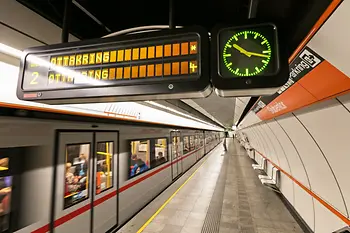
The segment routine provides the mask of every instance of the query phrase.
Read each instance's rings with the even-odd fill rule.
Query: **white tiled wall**
[[[327,100],[265,122],[250,121],[254,122],[239,131],[247,135],[250,145],[280,167],[294,179],[292,179],[284,174],[281,175],[281,185],[280,189],[284,195],[294,207],[312,230],[316,233],[328,233],[347,225],[332,209],[333,208],[346,218],[349,218],[350,196],[349,170],[350,154],[350,93],[335,99]],[[325,201],[325,205],[302,188],[297,182],[299,182],[315,195]],[[327,204],[332,208],[326,208]]]

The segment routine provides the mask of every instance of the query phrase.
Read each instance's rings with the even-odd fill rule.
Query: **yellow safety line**
[[[209,157],[207,157],[203,163],[198,167],[190,177],[188,177],[186,181],[171,195],[169,199],[166,200],[166,201],[147,221],[137,232],[137,233],[141,233],[152,221],[165,207],[174,197],[187,183],[197,172],[201,167],[205,164]]]

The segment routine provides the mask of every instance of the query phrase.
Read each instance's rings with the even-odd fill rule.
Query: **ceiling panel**
[[[218,97],[215,93],[214,93],[207,98],[203,99],[194,99],[193,101],[225,126],[231,128],[233,124],[234,115],[236,100],[235,102],[235,98],[224,98]]]
[[[235,124],[240,118],[244,110],[250,99],[250,97],[237,97],[236,100],[235,111],[234,111],[235,113],[233,123]]]

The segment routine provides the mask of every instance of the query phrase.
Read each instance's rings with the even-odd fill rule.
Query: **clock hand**
[[[251,55],[255,56],[268,58],[270,56],[263,54],[256,53],[252,52],[249,52],[247,51],[248,54]]]
[[[248,54],[250,53],[238,45],[237,44],[233,44],[233,47],[242,53],[249,57],[252,55],[250,54]]]

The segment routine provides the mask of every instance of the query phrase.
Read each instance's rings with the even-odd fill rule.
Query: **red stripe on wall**
[[[320,197],[304,185],[281,168],[276,164],[261,153],[259,151],[255,150],[255,151],[267,160],[274,166],[288,177],[305,191],[314,198],[318,201],[325,207],[329,210],[344,222],[348,225],[350,225],[350,219],[349,219],[341,213],[326,202]]]

